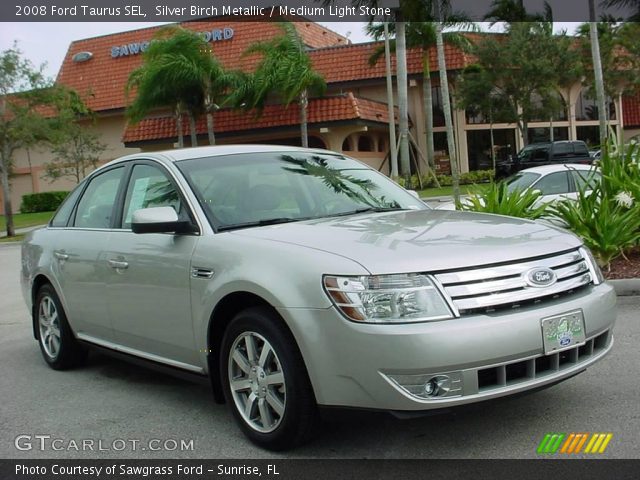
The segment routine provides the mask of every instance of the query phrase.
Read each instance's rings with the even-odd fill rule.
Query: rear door
[[[191,310],[190,287],[191,257],[199,237],[195,235],[154,234],[136,234],[131,231],[132,214],[138,209],[163,206],[172,206],[181,218],[193,218],[178,187],[166,169],[159,164],[151,161],[139,161],[134,164],[123,199],[123,209],[119,217],[119,228],[111,234],[108,252],[105,259],[107,267],[107,295],[110,315],[117,343],[131,353],[178,367],[198,371],[198,357],[195,346]]]
[[[96,175],[90,179],[76,206],[66,227],[60,229],[56,235],[53,267],[60,286],[60,293],[70,323],[77,336],[110,341],[114,338],[107,311],[106,280],[106,251],[108,239],[113,225],[115,207],[126,169],[126,165],[117,165]]]

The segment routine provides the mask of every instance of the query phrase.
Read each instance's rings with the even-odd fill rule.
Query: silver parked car
[[[414,412],[457,406],[549,386],[578,374],[611,351],[616,299],[589,252],[574,235],[533,222],[501,216],[433,210],[381,174],[352,159],[333,152],[276,146],[225,146],[136,154],[116,160],[91,173],[69,196],[46,228],[30,233],[23,244],[21,276],[24,296],[33,316],[33,331],[47,363],[56,370],[77,366],[85,360],[88,346],[97,346],[185,372],[210,377],[217,401],[227,401],[243,432],[257,444],[273,449],[291,448],[308,438],[313,430],[318,405]]]

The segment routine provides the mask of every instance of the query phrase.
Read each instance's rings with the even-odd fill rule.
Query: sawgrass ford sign
[[[111,58],[117,58],[139,54],[145,51],[148,47],[150,43],[149,41],[144,41],[142,42],[135,42],[124,45],[114,46],[111,47]],[[234,31],[231,27],[226,27],[221,29],[215,29],[208,31],[200,32],[206,42],[214,42],[232,39],[234,35]]]

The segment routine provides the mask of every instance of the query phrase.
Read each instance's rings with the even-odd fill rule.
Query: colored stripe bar
[[[553,441],[548,445],[547,449],[547,453],[552,453],[550,454],[556,453],[556,452],[560,446],[562,441],[565,437],[566,436],[563,432],[562,434],[558,434],[553,436]]]
[[[588,438],[588,433],[583,433],[580,441],[576,447],[574,452],[571,453],[579,454],[583,446]]]
[[[546,446],[552,436],[551,434],[546,434],[540,443],[537,449],[537,453],[539,454],[546,453]]]
[[[598,452],[598,453],[603,454],[606,449],[609,443],[612,438],[612,433],[608,433],[605,438]]]
[[[572,443],[576,437],[575,433],[571,433],[567,438],[560,451],[560,453],[567,453],[568,449],[569,451]]]

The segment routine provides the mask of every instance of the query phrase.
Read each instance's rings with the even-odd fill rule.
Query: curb
[[[607,280],[607,282],[613,287],[615,291],[617,296],[635,296],[640,295],[640,278],[634,278],[630,279],[617,279]]]

